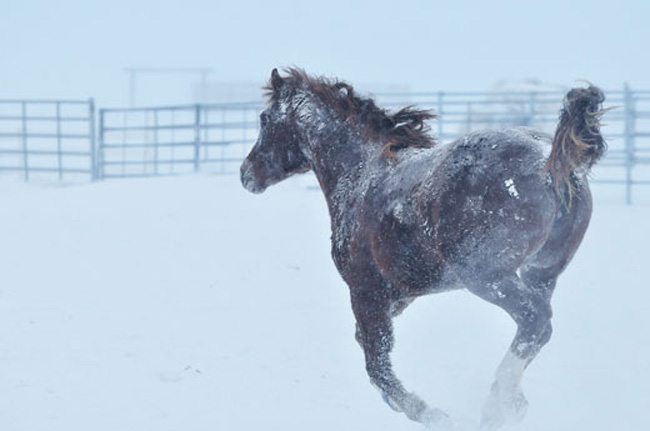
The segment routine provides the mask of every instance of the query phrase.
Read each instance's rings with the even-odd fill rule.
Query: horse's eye
[[[260,123],[263,128],[268,122],[269,117],[267,113],[264,112],[260,114]]]

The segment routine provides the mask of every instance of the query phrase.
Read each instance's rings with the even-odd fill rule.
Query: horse
[[[245,189],[256,194],[293,175],[313,171],[326,199],[331,221],[332,260],[350,290],[351,303],[356,323],[356,339],[364,351],[366,371],[372,383],[391,408],[434,430],[452,430],[453,422],[443,410],[430,407],[415,394],[407,391],[392,369],[390,354],[394,343],[392,321],[418,296],[463,288],[506,311],[517,325],[516,335],[498,369],[482,412],[481,429],[492,430],[523,418],[528,404],[521,389],[522,373],[552,336],[550,300],[558,278],[574,256],[588,227],[593,205],[586,174],[607,149],[600,130],[604,92],[592,85],[567,92],[554,137],[528,128],[475,131],[447,144],[436,143],[426,123],[435,117],[430,111],[406,107],[394,113],[380,108],[372,99],[359,96],[350,84],[338,80],[312,76],[297,68],[288,68],[282,76],[275,68],[266,87],[267,105],[261,114],[258,140],[240,167],[241,181]]]

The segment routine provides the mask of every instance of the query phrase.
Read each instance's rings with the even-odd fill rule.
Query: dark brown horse
[[[511,346],[499,368],[483,412],[483,429],[496,429],[507,421],[522,418],[527,404],[519,386],[525,368],[551,337],[551,298],[559,274],[565,269],[582,240],[590,219],[592,204],[586,174],[606,149],[599,129],[600,107],[605,97],[598,88],[572,89],[567,95],[554,138],[525,128],[474,132],[446,145],[436,144],[427,131],[425,121],[433,117],[429,112],[406,108],[391,114],[376,106],[371,99],[360,98],[347,83],[311,77],[298,69],[290,69],[284,78],[274,69],[268,86],[269,102],[261,117],[259,140],[241,166],[241,179],[244,187],[255,194],[296,173],[314,171],[325,196],[331,217],[333,260],[350,289],[352,306],[357,323],[356,337],[365,352],[366,370],[388,405],[433,429],[451,429],[451,422],[443,411],[430,407],[413,393],[407,392],[392,370],[390,355],[393,344],[392,319],[418,296],[462,287],[507,311],[519,327]]]

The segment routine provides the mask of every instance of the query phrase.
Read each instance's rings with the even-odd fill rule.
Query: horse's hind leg
[[[393,333],[390,301],[378,300],[373,294],[366,295],[353,295],[352,304],[357,322],[357,338],[364,351],[367,372],[373,385],[379,390],[383,398],[393,409],[404,413],[412,420],[422,423],[431,429],[443,431],[451,429],[451,422],[443,411],[431,408],[415,394],[407,392],[393,371],[390,356],[393,345]]]
[[[496,378],[483,411],[482,427],[486,430],[495,430],[508,421],[520,421],[525,414],[527,403],[519,386],[525,369],[551,337],[552,329],[550,320],[552,315],[549,296],[545,292],[529,288],[515,273],[506,276],[502,275],[471,280],[467,284],[468,290],[480,297],[504,309],[517,324],[517,332],[508,351],[496,372]]]

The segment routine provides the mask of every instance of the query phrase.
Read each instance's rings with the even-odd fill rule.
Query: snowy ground
[[[119,181],[61,187],[0,182],[0,230],[0,431],[325,430],[421,430],[420,426],[389,410],[367,380],[360,350],[355,342],[348,293],[329,258],[329,223],[321,194],[306,190],[307,180],[294,179],[258,197],[245,192],[234,177],[189,176],[176,178]],[[650,429],[650,294],[649,284],[650,188],[637,190],[637,205],[622,205],[622,188],[595,187],[595,212],[590,230],[572,265],[561,278],[555,297],[554,338],[530,368],[523,383],[531,405],[526,420],[510,430],[642,431]],[[514,332],[514,325],[502,311],[462,291],[419,299],[397,321],[396,369],[405,383],[433,405],[447,410],[468,428],[477,420],[494,371]]]

